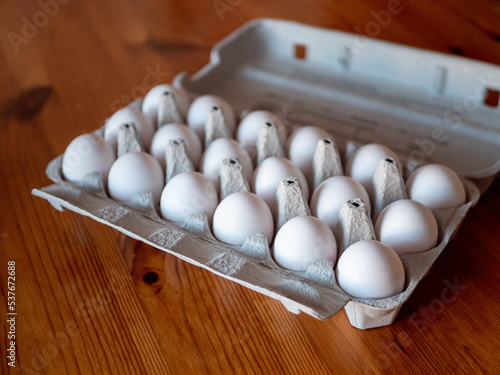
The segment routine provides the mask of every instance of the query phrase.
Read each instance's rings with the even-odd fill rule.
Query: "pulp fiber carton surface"
[[[362,329],[384,326],[392,323],[402,305],[408,298],[457,230],[467,212],[479,200],[480,190],[468,179],[494,176],[500,169],[500,106],[489,100],[500,92],[500,67],[476,61],[370,39],[362,39],[357,35],[323,29],[283,20],[257,19],[243,26],[224,39],[212,49],[209,63],[191,78],[181,72],[173,82],[195,97],[204,94],[216,94],[229,101],[237,113],[259,109],[271,110],[294,126],[311,125],[322,127],[349,152],[364,143],[382,143],[396,151],[408,171],[421,164],[440,163],[451,167],[462,177],[467,194],[467,202],[460,208],[434,211],[439,227],[439,244],[425,253],[402,255],[406,275],[405,290],[400,294],[386,299],[359,299],[348,296],[337,285],[332,263],[325,261],[317,262],[304,273],[283,270],[273,262],[265,236],[260,235],[250,236],[241,248],[215,241],[203,216],[192,215],[182,226],[162,220],[146,194],[135,197],[127,205],[109,199],[91,177],[82,187],[65,181],[61,172],[62,155],[53,160],[46,171],[55,184],[39,189],[34,189],[32,193],[47,200],[60,210],[66,208],[99,221],[148,244],[282,302],[286,308],[295,313],[304,312],[322,320],[328,319],[344,307],[352,325]]]

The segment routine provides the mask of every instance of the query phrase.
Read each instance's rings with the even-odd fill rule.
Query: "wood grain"
[[[364,332],[351,327],[343,311],[325,323],[305,315],[292,315],[280,303],[127,238],[105,226],[74,213],[55,211],[47,202],[30,195],[31,189],[49,184],[44,172],[47,163],[61,152],[75,136],[101,126],[108,115],[159,82],[170,82],[179,71],[195,72],[208,61],[211,46],[236,28],[256,17],[284,18],[351,32],[365,29],[376,13],[388,8],[388,1],[293,1],[219,0],[228,7],[219,15],[211,1],[101,1],[44,1],[57,6],[44,25],[27,37],[23,31],[24,19],[44,24],[39,2],[5,0],[1,2],[0,89],[0,254],[2,338],[0,342],[2,374],[98,374],[341,373],[464,373],[500,373],[499,265],[500,183],[497,179],[464,221],[464,225],[402,309],[394,325]],[[373,37],[500,64],[500,5],[499,1],[400,0],[401,10]],[[7,263],[10,259],[16,261],[16,368],[7,366]],[[26,38],[15,50],[9,39],[9,32]],[[461,287],[454,296],[444,292],[451,282]]]

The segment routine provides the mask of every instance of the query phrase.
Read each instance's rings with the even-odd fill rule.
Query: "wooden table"
[[[1,179],[0,254],[2,338],[0,342],[2,374],[96,374],[343,373],[500,373],[500,289],[499,276],[500,183],[497,179],[466,219],[456,238],[452,241],[391,326],[365,331],[351,327],[343,310],[326,323],[305,315],[293,315],[276,301],[127,238],[108,227],[71,212],[59,213],[43,200],[30,195],[30,189],[50,184],[44,173],[47,163],[64,149],[75,136],[98,128],[111,113],[159,82],[170,82],[179,71],[195,72],[207,62],[211,46],[239,26],[255,17],[277,17],[350,32],[363,31],[372,20],[380,25],[369,30],[377,38],[500,64],[500,2],[402,0],[390,20],[377,13],[395,4],[390,1],[278,1],[228,0],[206,1],[92,1],[47,0],[39,2],[5,0],[0,3],[1,52],[0,57],[0,173]],[[12,326],[7,317],[7,261],[15,261],[15,335],[16,349],[15,368],[7,366],[8,332]],[[442,299],[448,282],[458,283],[455,298]]]

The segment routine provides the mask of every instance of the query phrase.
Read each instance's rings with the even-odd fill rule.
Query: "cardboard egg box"
[[[315,262],[305,273],[283,270],[273,260],[265,236],[257,234],[248,238],[242,247],[226,245],[214,239],[204,215],[193,215],[180,226],[160,218],[147,193],[137,195],[127,204],[114,201],[106,195],[98,177],[91,175],[81,186],[65,181],[61,172],[62,154],[48,165],[47,174],[55,184],[32,191],[60,210],[66,208],[94,219],[177,257],[282,302],[287,309],[295,313],[303,312],[325,321],[344,307],[352,326],[363,329],[383,326],[393,323],[399,310],[455,233],[468,211],[480,197],[479,188],[469,179],[493,176],[500,170],[500,108],[494,100],[500,90],[500,68],[494,65],[375,40],[352,34],[318,28],[283,20],[259,19],[245,25],[227,37],[212,49],[209,63],[191,78],[182,72],[173,82],[195,97],[204,94],[216,94],[227,100],[238,113],[259,109],[272,110],[292,126],[313,125],[326,129],[341,147],[344,160],[361,144],[377,142],[387,145],[397,153],[406,174],[420,164],[439,163],[449,166],[461,176],[467,193],[467,202],[460,208],[434,211],[439,227],[439,241],[436,247],[426,252],[401,256],[406,272],[405,290],[400,294],[386,299],[358,299],[349,296],[337,286],[333,263],[326,261]],[[358,240],[373,237],[371,222],[367,224],[364,204],[355,203],[345,207],[344,235],[339,238],[341,249]],[[376,199],[379,203],[392,194],[382,190]]]

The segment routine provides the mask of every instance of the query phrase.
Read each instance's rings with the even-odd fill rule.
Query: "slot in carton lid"
[[[477,178],[495,175],[500,169],[500,67],[492,64],[372,39],[361,35],[329,30],[288,21],[269,19],[259,19],[248,23],[224,39],[212,49],[210,62],[190,79],[184,72],[176,78],[176,84],[195,94],[216,94],[228,100],[238,111],[260,109],[270,109],[293,125],[316,125],[324,128],[340,140],[353,140],[365,143],[384,143],[414,163],[441,163],[449,166],[463,176]]]

